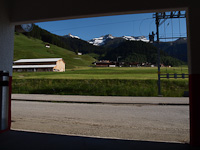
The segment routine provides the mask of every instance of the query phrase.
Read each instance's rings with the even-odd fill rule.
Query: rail
[[[184,78],[189,78],[189,74],[183,74],[185,73],[179,74],[176,73],[172,74],[168,73],[166,74],[160,74],[160,78],[168,78],[166,79],[174,78],[175,79],[179,78],[186,79]]]

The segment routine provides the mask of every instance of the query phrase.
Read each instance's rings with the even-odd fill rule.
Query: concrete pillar
[[[4,110],[6,110],[9,112],[2,112],[4,113],[8,113],[8,126],[4,129],[3,130],[8,130],[10,129],[11,121],[11,90],[12,72],[13,55],[14,47],[14,25],[10,23],[9,16],[9,5],[7,0],[1,0],[0,3],[0,70],[4,70],[9,72],[9,81],[10,79],[9,86],[9,95],[8,102],[9,108]],[[2,130],[1,130],[0,132],[2,132]],[[0,86],[2,86],[1,84]]]
[[[198,2],[196,1],[194,5],[188,8],[187,15],[187,19],[188,39],[188,47],[189,75],[189,89],[190,109],[190,145],[195,146],[199,147],[200,145],[200,64],[200,44],[199,46],[200,40],[200,36],[199,21],[200,15],[198,6]]]

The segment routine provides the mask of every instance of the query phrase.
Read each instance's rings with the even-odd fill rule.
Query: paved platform
[[[110,104],[130,104],[157,105],[189,105],[189,98],[185,97],[133,97],[113,96],[86,96],[66,95],[55,95],[37,94],[12,94],[12,100],[25,101],[35,101],[52,102],[79,103],[83,103]]]
[[[5,150],[11,150],[15,149],[28,150],[26,149],[33,150],[37,149],[40,150],[55,150],[59,149],[60,150],[64,149],[73,150],[94,150],[92,149],[99,150],[148,150],[146,149],[153,150],[190,150],[195,148],[191,148],[189,144],[182,143],[168,142],[149,141],[139,140],[129,140],[119,139],[107,138],[80,136],[75,136],[64,134],[56,134],[40,132],[33,131],[29,131],[11,130],[11,131],[0,134],[0,149]],[[189,99],[184,97],[179,98],[153,97],[134,97],[96,96],[84,96],[62,95],[54,95],[32,94],[12,94],[12,100],[19,101],[31,101],[52,102],[75,103],[88,103],[111,104],[130,104],[155,105],[189,105]]]
[[[11,130],[11,131],[4,133],[0,134],[0,148],[3,150],[11,150],[15,149],[24,150],[75,150],[134,150],[187,150],[191,149],[190,144],[172,143],[161,142],[143,141],[128,140],[114,139],[108,139],[102,138],[74,136],[63,135],[53,134],[43,133],[24,131]]]

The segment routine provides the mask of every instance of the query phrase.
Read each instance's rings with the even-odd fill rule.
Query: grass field
[[[102,67],[104,68],[98,67],[84,67],[86,68],[68,69],[67,68],[66,72],[34,72],[14,73],[13,75],[13,79],[137,79],[141,80],[152,79],[157,79],[157,69],[155,66],[154,68],[146,67],[134,68],[126,67],[118,68],[120,67],[112,68],[108,68]],[[188,69],[185,65],[184,67],[163,68],[161,68],[161,73],[183,73],[188,74]]]
[[[114,96],[157,96],[157,68],[104,68],[86,67],[88,68],[69,69],[65,72],[35,72],[13,73],[13,93],[26,93],[49,94],[77,95],[91,95]],[[188,91],[188,79],[162,79],[161,81],[162,95],[168,97],[179,97],[183,96],[184,91]],[[160,73],[188,73],[188,69],[185,65],[185,67],[167,68],[162,68]]]
[[[85,95],[106,96],[158,96],[157,91],[157,80],[141,80],[109,79],[98,79],[100,80],[92,79],[15,79],[13,83],[13,90],[12,88],[13,93],[36,94],[47,94],[70,95]],[[183,97],[184,91],[188,91],[188,82],[181,80],[175,80],[177,81],[169,80],[169,81],[165,80],[161,82],[162,88],[162,92],[163,96],[170,97]]]

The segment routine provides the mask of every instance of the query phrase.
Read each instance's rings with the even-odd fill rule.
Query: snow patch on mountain
[[[149,42],[149,40],[144,36],[138,36],[140,37],[136,37],[136,41],[138,41]]]
[[[144,36],[135,37],[133,36],[122,36],[123,39],[131,41],[138,41],[149,42],[149,40]]]
[[[67,38],[69,37],[70,38],[75,38],[80,39],[80,37],[76,36],[73,35],[69,33],[70,34],[63,36]]]
[[[122,36],[123,39],[131,41],[135,41],[136,39],[134,37],[130,36]]]
[[[96,46],[99,46],[104,45],[107,40],[113,39],[116,38],[111,35],[111,34],[107,34],[109,35],[101,36],[102,37],[92,39],[87,42]]]

